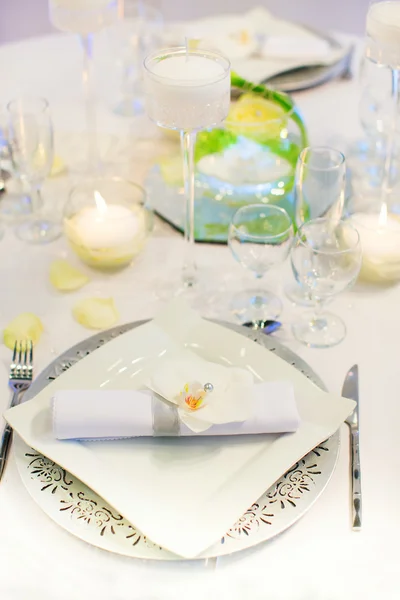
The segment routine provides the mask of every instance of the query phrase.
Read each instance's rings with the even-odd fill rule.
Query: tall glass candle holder
[[[185,194],[185,230],[186,250],[183,271],[183,282],[186,287],[192,287],[196,281],[196,266],[194,252],[194,142],[198,131],[216,126],[228,116],[230,102],[230,63],[227,58],[216,52],[205,50],[195,50],[184,47],[176,47],[158,51],[149,55],[144,62],[144,77],[146,108],[149,118],[161,127],[179,131],[181,138]]]
[[[385,118],[385,128],[384,132],[385,150],[381,188],[377,198],[374,194],[364,199],[364,205],[355,199],[352,213],[350,218],[354,226],[359,232],[362,250],[362,266],[359,277],[368,281],[383,283],[393,283],[400,280],[400,183],[397,162],[400,100],[400,0],[372,1],[367,14],[366,27],[366,59],[380,66],[387,67],[391,74],[391,105],[383,114]]]
[[[400,196],[400,191],[396,177],[396,171],[394,167],[396,151],[396,142],[400,104],[400,0],[373,1],[367,13],[366,28],[366,58],[377,64],[388,67],[392,74],[392,107],[387,135],[386,152],[383,173],[383,180],[381,194],[381,226],[385,222],[388,209],[388,205],[398,201],[400,207],[400,198],[395,198],[396,195]]]
[[[117,0],[49,0],[49,14],[52,24],[58,29],[65,32],[78,34],[80,39],[83,51],[83,69],[82,76],[87,134],[87,160],[83,170],[93,173],[99,169],[100,163],[98,154],[96,114],[93,65],[93,34],[114,23],[117,19]]]

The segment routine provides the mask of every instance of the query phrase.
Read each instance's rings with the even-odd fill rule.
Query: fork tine
[[[17,341],[15,341],[13,353],[12,362],[13,363],[15,364],[16,360],[17,350]]]
[[[31,339],[29,342],[29,365],[32,366],[33,364],[33,343]]]
[[[24,365],[27,365],[28,351],[28,343],[26,340],[24,343],[23,349],[24,347],[23,356],[23,361]]]
[[[22,361],[22,343],[23,342],[19,341],[18,348],[18,367],[21,367]]]

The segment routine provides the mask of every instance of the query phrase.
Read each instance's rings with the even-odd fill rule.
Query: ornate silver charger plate
[[[177,556],[157,546],[82,482],[52,461],[32,449],[16,436],[14,449],[18,469],[24,484],[32,497],[47,515],[67,531],[90,544],[115,553],[132,557],[165,560],[181,560]],[[199,558],[217,557],[239,551],[268,540],[285,530],[303,516],[321,494],[332,476],[337,460],[340,442],[339,431],[300,460],[254,503],[219,541]],[[97,334],[66,351],[47,367],[37,378],[25,396],[25,400],[29,400],[53,380],[80,360],[112,339],[144,323],[135,322]],[[317,385],[324,389],[323,383],[304,361],[295,354],[265,334],[224,323],[228,327],[237,331],[273,352],[302,372]]]

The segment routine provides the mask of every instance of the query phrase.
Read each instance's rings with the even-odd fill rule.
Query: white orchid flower
[[[188,351],[183,350],[175,353],[157,363],[147,386],[169,402],[176,405],[181,422],[193,431],[199,433],[216,424],[246,421],[251,415],[250,391],[254,381],[251,373],[243,369],[235,367],[227,367],[207,361]]]

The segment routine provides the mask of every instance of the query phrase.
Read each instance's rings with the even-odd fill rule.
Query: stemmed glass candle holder
[[[397,180],[397,172],[394,167],[395,155],[396,132],[398,125],[398,116],[400,101],[400,0],[388,1],[372,2],[367,15],[366,26],[366,58],[377,64],[389,67],[392,77],[392,100],[391,117],[386,140],[386,157],[384,163],[381,199],[382,225],[385,220],[388,205],[396,202],[400,207],[400,191]]]
[[[289,254],[293,238],[293,228],[291,219],[284,209],[273,205],[256,204],[243,207],[236,212],[229,227],[228,243],[234,257],[243,266],[251,271],[258,281],[273,267],[283,262]],[[241,292],[232,299],[232,312],[243,321],[250,321],[255,324],[266,319],[275,319],[281,312],[282,304],[279,298],[271,292],[261,288]]]
[[[372,2],[367,15],[366,28],[366,59],[389,69],[391,74],[391,91],[392,97],[391,108],[385,109],[385,155],[381,188],[377,198],[371,198],[369,205],[354,211],[350,219],[359,232],[363,251],[363,261],[361,276],[365,279],[374,281],[391,282],[400,280],[400,191],[399,170],[396,166],[396,143],[398,138],[400,95],[400,0]]]
[[[146,207],[146,198],[145,191],[139,186],[129,181],[116,177],[98,178],[80,183],[72,189],[67,203],[64,210],[64,228],[65,234],[71,246],[78,256],[89,266],[102,270],[116,270],[129,264],[132,260],[142,249],[151,226],[151,213]]]
[[[205,50],[194,50],[187,47],[177,47],[158,51],[149,55],[144,62],[144,77],[146,108],[149,118],[162,127],[180,132],[182,149],[185,195],[185,229],[186,251],[183,273],[183,280],[186,287],[192,287],[196,280],[196,268],[194,252],[195,225],[194,218],[194,145],[196,134],[199,130],[213,127],[222,122],[228,114],[230,103],[230,62],[219,53]]]
[[[52,24],[61,31],[78,34],[83,48],[83,72],[82,77],[84,96],[86,125],[87,129],[87,158],[83,169],[88,172],[96,172],[100,166],[98,153],[95,94],[94,87],[93,50],[93,34],[114,23],[117,18],[117,0],[49,0],[49,14]]]

